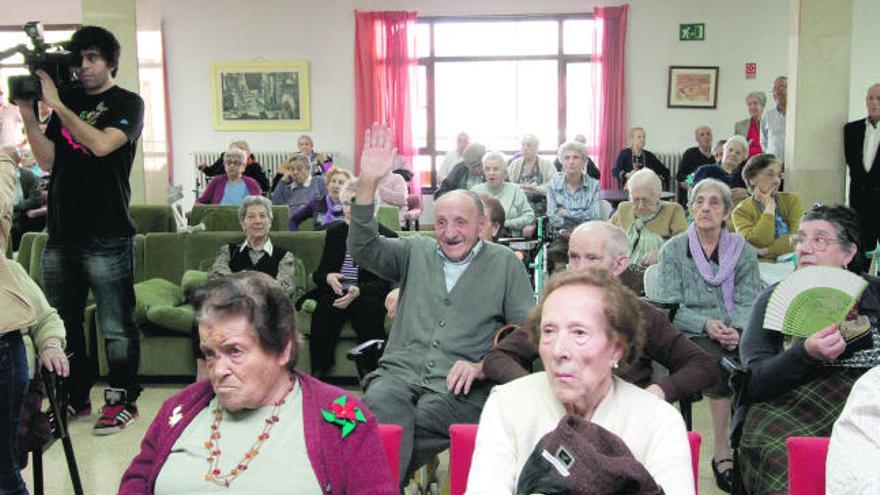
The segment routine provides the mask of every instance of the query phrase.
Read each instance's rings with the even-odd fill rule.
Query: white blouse
[[[532,374],[504,385],[494,387],[485,405],[481,416],[467,488],[466,495],[505,495],[515,493],[520,472],[537,444],[545,434],[555,429],[559,421],[566,413],[563,404],[554,397],[546,372]],[[595,412],[591,421],[619,436],[667,494],[684,495],[694,494],[694,482],[689,443],[685,426],[680,413],[671,405],[651,394],[614,376],[612,387]]]
[[[830,441],[826,467],[826,495],[837,495],[876,494],[880,493],[880,367],[875,367],[863,375],[853,386],[842,413],[834,425]]]

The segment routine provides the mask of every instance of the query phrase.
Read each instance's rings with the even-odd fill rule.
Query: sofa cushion
[[[137,233],[142,234],[153,232],[176,232],[176,224],[171,204],[133,204],[129,206],[129,211],[136,228]]]
[[[151,324],[159,327],[164,330],[168,330],[182,334],[187,336],[191,335],[192,329],[195,324],[194,310],[192,304],[186,304],[174,307],[168,306],[155,306],[148,309],[146,313],[146,320]]]
[[[167,307],[175,307],[183,304],[184,300],[183,292],[178,285],[163,279],[158,278],[154,278],[135,284],[136,307],[135,311],[138,324],[147,321],[147,313],[149,309],[162,306]]]
[[[208,281],[207,272],[199,270],[187,270],[184,274],[181,280],[181,288],[186,299],[191,300],[193,295],[197,289],[204,285]]]

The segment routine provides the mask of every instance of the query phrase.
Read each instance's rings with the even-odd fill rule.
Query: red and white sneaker
[[[127,400],[126,390],[122,389],[117,389],[109,388],[105,390],[105,404],[101,409],[101,415],[94,427],[94,434],[99,435],[108,435],[116,433],[124,429],[139,416],[136,404]]]

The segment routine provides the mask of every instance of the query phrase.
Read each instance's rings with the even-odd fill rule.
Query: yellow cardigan
[[[758,206],[758,202],[749,197],[738,204],[733,213],[733,221],[736,232],[744,236],[747,241],[757,249],[768,248],[768,253],[760,259],[774,261],[778,256],[792,252],[793,248],[790,243],[788,235],[775,239],[775,216],[768,213],[762,212]],[[778,210],[789,227],[789,233],[793,234],[798,230],[800,221],[803,214],[803,207],[800,199],[796,194],[780,192],[775,195]]]
[[[683,208],[679,204],[671,202],[660,201],[660,213],[655,219],[645,224],[649,229],[666,240],[673,236],[686,230],[688,225]],[[634,205],[629,201],[625,201],[620,203],[613,216],[611,217],[610,222],[626,230],[635,222]]]

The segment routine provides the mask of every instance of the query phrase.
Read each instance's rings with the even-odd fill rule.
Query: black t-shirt
[[[112,127],[121,130],[128,138],[127,142],[107,156],[98,157],[77,141],[63,125],[57,114],[53,114],[46,130],[46,136],[54,142],[55,157],[49,186],[48,207],[49,242],[56,244],[74,243],[97,237],[129,237],[135,235],[135,228],[129,213],[129,204],[131,193],[129,178],[136,150],[136,144],[143,127],[144,103],[140,96],[116,85],[101,94],[87,95],[82,88],[72,88],[61,93],[62,102],[81,119],[100,130]]]
[[[694,173],[701,165],[714,164],[716,161],[713,155],[705,156],[698,147],[693,147],[688,149],[683,153],[676,176],[676,180],[679,182],[684,182],[690,174]]]

